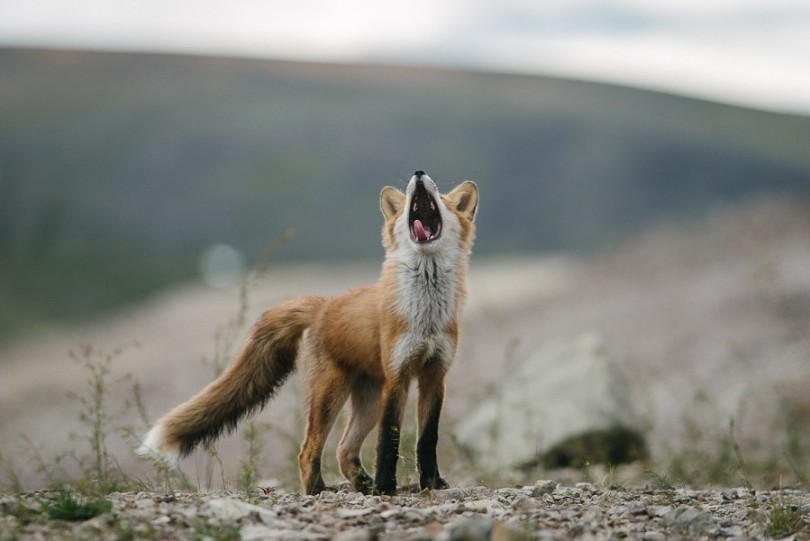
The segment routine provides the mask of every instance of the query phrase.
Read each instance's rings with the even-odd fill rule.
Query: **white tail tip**
[[[157,424],[147,433],[140,447],[135,452],[139,456],[156,460],[170,466],[176,465],[179,459],[179,453],[176,449],[172,449],[166,443],[161,425]]]

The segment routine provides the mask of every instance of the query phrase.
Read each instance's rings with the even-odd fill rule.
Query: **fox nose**
[[[420,177],[426,176],[425,172],[421,170],[417,170],[414,174],[413,176],[417,179],[415,180],[419,180],[422,178]]]

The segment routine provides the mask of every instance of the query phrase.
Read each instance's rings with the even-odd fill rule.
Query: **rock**
[[[272,522],[276,515],[268,509],[232,498],[218,498],[208,501],[201,510],[205,514],[209,514],[214,517],[223,522],[235,522],[249,517],[267,523]]]
[[[290,541],[320,541],[328,538],[328,536],[320,534],[297,530],[274,527],[258,524],[244,525],[239,532],[239,538],[242,541],[260,541],[267,540]]]
[[[680,533],[694,535],[699,534],[709,527],[714,526],[716,521],[707,513],[689,506],[682,505],[673,510],[661,519],[663,524]]]
[[[368,528],[358,530],[354,530],[341,532],[334,537],[334,541],[373,541],[376,537],[375,532]]]
[[[553,493],[557,486],[557,482],[546,480],[538,480],[533,488],[531,495],[536,498],[544,495]]]
[[[491,532],[490,541],[528,541],[534,538],[525,527],[521,526],[517,521],[508,521],[506,522],[499,522],[494,525]]]
[[[649,515],[653,517],[664,517],[668,515],[668,514],[672,512],[672,506],[650,506],[648,510]]]
[[[342,509],[337,512],[337,517],[345,519],[357,518],[374,512],[374,510],[370,508],[361,508],[357,509]]]
[[[447,539],[450,541],[489,541],[493,526],[493,521],[491,518],[483,517],[481,518],[465,518],[457,521],[448,527],[448,535]]]
[[[499,509],[503,508],[502,504],[498,501],[494,499],[484,499],[480,500],[475,500],[465,503],[464,505],[467,510],[476,511],[480,511],[489,512],[495,509]]]
[[[464,499],[466,495],[463,489],[455,487],[447,489],[434,491],[437,497],[441,498],[444,501],[460,501]]]
[[[638,428],[641,424],[631,399],[632,394],[627,382],[609,356],[600,338],[586,333],[572,341],[558,340],[547,344],[516,371],[492,397],[484,401],[458,424],[455,433],[456,441],[469,452],[479,466],[491,470],[532,464],[542,461],[547,467],[580,466],[586,461],[618,464],[642,458],[647,454],[644,439]]]
[[[513,509],[519,512],[525,512],[529,510],[534,506],[534,499],[524,495],[520,495],[512,501],[511,506]]]

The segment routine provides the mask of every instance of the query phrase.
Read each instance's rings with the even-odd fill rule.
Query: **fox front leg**
[[[400,433],[403,411],[407,398],[408,385],[396,382],[385,386],[381,400],[382,414],[379,427],[375,473],[373,493],[383,495],[395,495],[397,486],[396,471],[399,453]]]
[[[437,461],[438,428],[445,387],[445,377],[446,371],[440,363],[433,363],[419,375],[418,380],[417,420],[418,424],[417,429],[418,435],[416,453],[417,463],[420,479],[420,489],[444,489],[449,487],[448,483],[440,476]]]

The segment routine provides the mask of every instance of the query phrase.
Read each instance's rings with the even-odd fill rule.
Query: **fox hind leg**
[[[363,442],[378,421],[381,386],[381,382],[362,376],[356,379],[352,386],[351,393],[351,415],[338,446],[338,460],[341,472],[347,480],[351,483],[354,490],[367,494],[372,491],[373,480],[363,467],[360,458],[360,453]]]
[[[305,437],[299,455],[299,462],[302,487],[306,494],[317,494],[326,488],[321,473],[321,462],[323,450],[329,433],[340,410],[348,397],[349,387],[345,380],[345,375],[336,369],[325,367],[310,390],[308,421]]]

